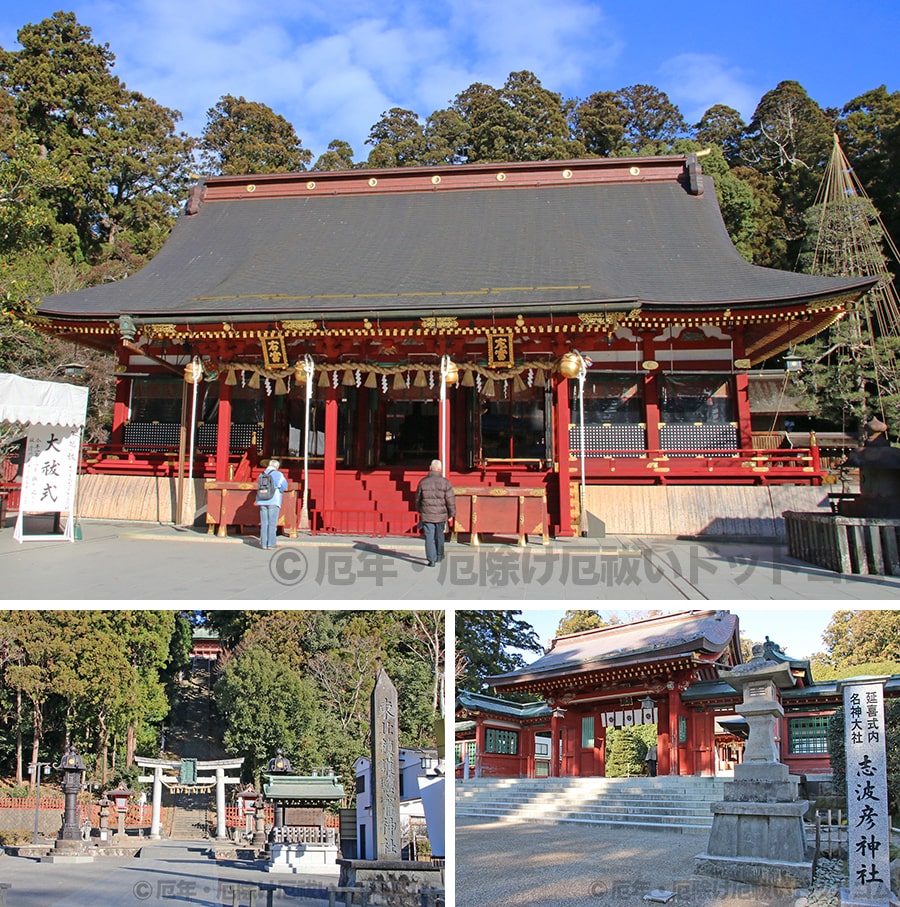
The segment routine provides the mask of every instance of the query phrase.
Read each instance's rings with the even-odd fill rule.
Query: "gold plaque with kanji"
[[[513,331],[488,334],[488,363],[490,368],[509,368],[514,367]]]
[[[282,334],[278,333],[260,334],[264,368],[268,370],[287,368],[288,363],[285,342]]]

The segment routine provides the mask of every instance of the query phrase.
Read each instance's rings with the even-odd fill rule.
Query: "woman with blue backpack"
[[[259,476],[257,493],[255,502],[260,512],[260,548],[265,549],[271,549],[276,547],[276,537],[283,492],[288,489],[288,483],[284,475],[279,471],[280,461],[276,459],[270,459],[266,469]]]

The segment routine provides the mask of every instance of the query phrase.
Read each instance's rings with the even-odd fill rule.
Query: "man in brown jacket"
[[[416,508],[420,516],[425,543],[426,557],[429,566],[433,566],[444,558],[444,527],[446,522],[454,518],[456,512],[453,486],[443,475],[441,460],[432,460],[429,472],[419,483],[416,493]]]

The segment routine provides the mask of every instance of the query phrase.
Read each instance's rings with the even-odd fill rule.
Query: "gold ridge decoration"
[[[285,320],[280,322],[282,328],[286,331],[313,331],[317,330],[317,322],[312,319],[295,319],[293,320]]]
[[[451,316],[435,316],[420,319],[420,326],[422,330],[441,331],[451,331],[459,328],[459,323],[458,318]]]
[[[151,339],[155,339],[170,338],[175,336],[177,332],[177,326],[173,323],[149,323],[141,326],[141,332]]]
[[[632,317],[632,313],[616,312],[593,312],[589,313],[578,313],[578,317],[582,325],[614,331],[618,326],[620,322]],[[634,310],[635,314],[638,310]]]

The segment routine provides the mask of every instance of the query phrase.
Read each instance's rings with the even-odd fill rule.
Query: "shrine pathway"
[[[216,538],[196,529],[178,529],[168,525],[82,520],[82,539],[72,543],[61,541],[14,542],[10,519],[0,533],[0,588],[5,601],[39,600],[56,606],[79,601],[190,601],[367,602],[600,600],[637,601],[735,600],[740,601],[896,600],[900,592],[900,577],[841,576],[789,557],[783,544],[618,536],[556,540],[546,547],[536,541],[521,549],[514,544],[447,544],[445,560],[433,569],[425,564],[423,543],[419,539],[300,535],[296,540],[280,539],[276,551],[262,551],[255,537]]]
[[[0,880],[10,884],[7,896],[8,907],[140,907],[144,904],[189,905],[196,907],[218,907],[232,904],[234,885],[258,887],[257,907],[324,907],[328,902],[327,887],[337,885],[337,877],[273,875],[259,869],[251,862],[212,860],[203,845],[188,845],[170,842],[159,842],[144,848],[138,858],[99,858],[84,864],[42,863],[32,858],[0,856]],[[245,890],[238,904],[249,905],[249,893]]]
[[[807,903],[793,890],[765,888],[692,874],[694,856],[706,849],[707,835],[690,833],[680,834],[664,831],[626,831],[596,827],[565,827],[549,824],[487,823],[479,819],[458,818],[456,829],[455,889],[457,907],[533,907],[538,904],[559,907],[645,907],[652,902],[643,899],[653,890],[676,892],[670,903],[695,907],[791,907]]]

